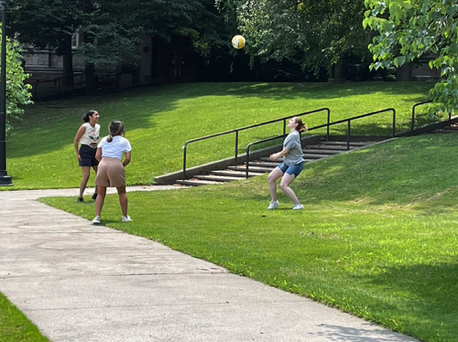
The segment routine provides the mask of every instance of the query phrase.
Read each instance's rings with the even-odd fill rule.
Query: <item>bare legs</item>
[[[277,202],[276,187],[276,182],[279,178],[283,177],[280,183],[280,187],[285,194],[290,198],[294,205],[299,205],[300,203],[294,192],[290,187],[290,184],[294,181],[295,177],[294,175],[290,175],[286,173],[285,174],[277,167],[269,174],[268,178],[269,188],[272,202]]]
[[[95,202],[96,214],[96,216],[101,216],[101,212],[103,207],[107,188],[103,186],[97,186],[98,195]],[[126,190],[126,187],[117,187],[117,190],[119,198],[119,202],[121,207],[122,213],[123,216],[127,217],[128,202]]]
[[[87,185],[87,183],[90,177],[90,167],[84,166],[80,168],[82,168],[82,180],[80,184],[80,190],[79,197],[82,198]],[[93,169],[96,174],[97,174],[97,166],[94,166]],[[96,188],[95,193],[97,193],[97,189]]]
[[[272,202],[276,202],[277,201],[276,188],[276,181],[283,176],[283,173],[277,166],[269,175],[268,177],[269,189],[271,197]]]
[[[93,166],[93,169],[95,173],[96,175],[98,171],[98,166]],[[94,192],[95,196],[96,195],[98,194],[97,187],[96,185]]]
[[[117,187],[117,192],[118,192],[120,207],[121,205],[122,215],[127,218],[128,201],[125,187]]]
[[[104,204],[104,200],[106,195],[106,190],[107,188],[103,186],[97,186],[97,192],[98,194],[95,203],[96,212],[96,216],[101,216],[101,212]]]
[[[299,205],[300,203],[294,192],[290,187],[290,184],[294,181],[295,177],[294,175],[290,175],[286,173],[285,173],[280,183],[280,187],[285,194],[290,198],[294,205]]]
[[[83,196],[83,194],[90,176],[90,167],[84,166],[82,168],[81,166],[82,172],[82,180],[80,184],[80,190],[79,197],[82,198]]]

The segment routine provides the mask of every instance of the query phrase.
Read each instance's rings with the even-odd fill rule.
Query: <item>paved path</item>
[[[227,272],[223,268],[172,250],[158,243],[101,226],[91,226],[90,221],[50,207],[35,201],[39,196],[77,196],[78,189],[65,190],[23,191],[1,191],[0,254],[0,291],[38,326],[42,333],[54,342],[102,342],[185,341],[194,342],[221,341],[225,342],[266,341],[272,342],[291,341],[411,342],[415,340],[370,324],[362,320],[312,301]],[[128,190],[167,189],[171,187],[141,187]]]

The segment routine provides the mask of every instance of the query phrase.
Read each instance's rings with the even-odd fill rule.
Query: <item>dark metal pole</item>
[[[2,29],[1,52],[1,62],[0,69],[1,67],[0,80],[0,186],[12,185],[12,179],[7,175],[6,166],[6,11],[7,7],[6,0],[0,0],[0,4],[2,8]]]

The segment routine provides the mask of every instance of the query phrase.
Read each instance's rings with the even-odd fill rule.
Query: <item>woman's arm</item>
[[[286,146],[283,150],[277,153],[275,153],[271,155],[270,154],[270,158],[273,162],[274,161],[284,156],[289,153],[289,150]]]
[[[86,130],[86,127],[83,125],[81,125],[76,134],[73,142],[74,144],[74,148],[78,159],[79,161],[81,157],[80,157],[78,149],[78,146],[80,138],[82,137]]]
[[[125,153],[125,158],[123,164],[124,168],[126,166],[130,163],[131,159],[131,151]]]
[[[101,148],[97,148],[96,154],[95,156],[96,160],[98,160],[100,162],[102,158],[102,150]]]

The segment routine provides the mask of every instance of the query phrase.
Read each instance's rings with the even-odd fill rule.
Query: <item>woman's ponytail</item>
[[[117,121],[112,121],[109,126],[109,131],[110,133],[108,139],[107,137],[107,142],[112,142],[114,136],[122,135],[124,131],[124,124],[120,121],[115,120]]]
[[[295,119],[295,123],[297,124],[296,130],[299,132],[306,132],[307,130],[307,126],[303,123],[301,118],[297,117],[293,118]]]
[[[82,121],[87,123],[88,121],[89,123],[89,118],[98,111],[92,110],[90,110],[90,111],[83,115],[81,119],[82,119]]]

